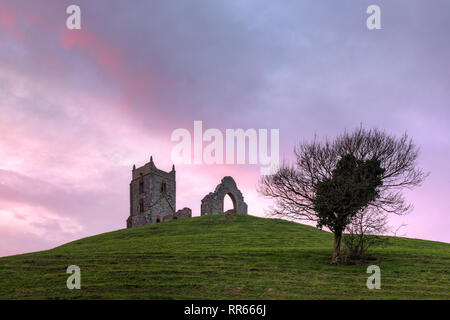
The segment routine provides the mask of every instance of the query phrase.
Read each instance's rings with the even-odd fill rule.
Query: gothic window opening
[[[166,187],[167,189],[166,185],[166,182],[163,181],[161,184],[161,194],[166,194]]]
[[[144,211],[144,203],[142,198],[139,203],[139,209],[140,213],[143,213]]]
[[[139,193],[142,193],[140,194],[144,193],[144,183],[142,180],[139,184]]]
[[[234,197],[233,194],[229,193],[226,193],[223,199],[223,208],[222,213],[227,213],[225,212],[232,213],[236,213],[236,202]]]

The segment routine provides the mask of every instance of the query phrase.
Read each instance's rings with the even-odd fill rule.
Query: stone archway
[[[232,210],[232,213],[236,213],[237,211],[237,207],[236,200],[232,193],[226,193],[223,198],[222,201],[222,213],[225,213],[225,200],[227,196],[228,195],[231,200],[233,205],[233,209],[228,210],[228,211]]]
[[[210,193],[203,198],[201,204],[201,215],[218,214],[222,214],[224,207],[224,197],[228,194],[233,201],[234,211],[239,214],[247,214],[247,205],[244,201],[244,198],[241,192],[237,187],[236,183],[232,177],[227,176],[222,179],[220,184],[216,187],[215,191]]]

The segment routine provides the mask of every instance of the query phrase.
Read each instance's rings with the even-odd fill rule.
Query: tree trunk
[[[333,254],[331,263],[334,264],[338,264],[340,261],[340,249],[342,234],[342,232],[335,232],[334,235],[334,241]]]

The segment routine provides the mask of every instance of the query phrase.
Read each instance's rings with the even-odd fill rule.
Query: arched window
[[[144,191],[144,186],[143,175],[144,174],[140,173],[139,186],[139,193],[143,193]]]
[[[161,184],[161,188],[160,190],[161,194],[165,194],[166,192],[167,186],[166,188],[166,183],[164,180]]]
[[[139,209],[140,213],[143,213],[144,211],[144,203],[143,199],[140,199],[139,204]]]
[[[236,209],[235,202],[233,199],[233,197],[231,194],[227,194],[224,196],[223,203],[223,213],[224,213],[230,210],[235,213]]]

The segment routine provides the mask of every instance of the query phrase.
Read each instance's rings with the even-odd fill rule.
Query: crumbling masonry
[[[128,228],[175,219],[192,217],[192,210],[186,207],[181,210],[176,211],[176,174],[174,165],[169,173],[161,170],[156,167],[151,156],[150,162],[139,168],[133,166],[132,175],[132,179],[130,185],[130,215],[126,222]],[[233,203],[233,207],[232,212],[240,214],[247,214],[247,205],[244,201],[244,198],[232,177],[228,176],[223,178],[220,184],[216,187],[215,191],[210,193],[202,199],[201,206],[201,215],[216,214],[220,214],[224,213],[224,198],[228,193]]]
[[[227,176],[222,179],[220,184],[216,187],[215,191],[210,193],[202,199],[201,204],[201,215],[218,214],[224,213],[224,199],[226,195],[229,195],[233,203],[233,212],[239,214],[247,214],[247,205],[244,201],[244,198],[241,192],[237,187],[236,183],[232,177]]]

